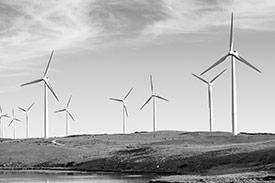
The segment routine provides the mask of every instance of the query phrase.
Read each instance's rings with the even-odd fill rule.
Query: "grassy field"
[[[214,176],[218,175],[247,172],[273,172],[275,169],[275,135],[267,134],[243,134],[236,136],[232,136],[231,133],[221,132],[192,132],[170,131],[159,131],[154,133],[141,132],[129,134],[120,134],[82,135],[44,139],[37,138],[29,139],[19,139],[15,140],[5,139],[0,139],[0,166],[2,169],[17,168],[30,168],[34,169],[63,168],[77,170],[103,171],[138,173],[156,173],[162,175],[186,174],[191,175]]]

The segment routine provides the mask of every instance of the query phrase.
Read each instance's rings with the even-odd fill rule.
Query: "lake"
[[[155,176],[136,175],[114,174],[99,174],[74,172],[40,171],[1,171],[0,174],[0,182],[3,183],[28,183],[64,183],[62,182],[71,183],[146,183],[151,179]]]

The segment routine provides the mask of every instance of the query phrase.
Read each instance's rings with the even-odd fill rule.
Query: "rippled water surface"
[[[33,183],[64,183],[62,182],[71,183],[147,183],[151,178],[152,180],[153,176],[135,175],[126,175],[104,174],[98,174],[78,173],[74,173],[46,172],[14,172],[7,171],[3,172],[0,172],[0,182],[3,183],[20,183],[24,182]]]

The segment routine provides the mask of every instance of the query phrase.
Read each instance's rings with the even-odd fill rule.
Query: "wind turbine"
[[[152,94],[151,95],[147,101],[145,103],[140,109],[140,110],[143,109],[150,100],[153,99],[153,132],[155,132],[156,128],[156,98],[163,100],[168,102],[168,100],[154,93],[153,81],[152,76],[153,75],[150,75],[151,91]]]
[[[4,129],[2,121],[2,118],[10,118],[10,115],[9,117],[7,113],[5,114],[3,114],[3,113],[1,105],[0,106],[0,134],[1,132],[0,137],[3,138],[4,136]]]
[[[132,87],[128,92],[123,99],[110,98],[110,100],[117,101],[117,102],[121,102],[123,104],[122,108],[123,106],[122,110],[123,108],[123,132],[125,135],[125,128],[126,118],[127,116],[128,118],[128,113],[125,103],[127,98],[133,89]],[[125,115],[126,113],[126,116]]]
[[[232,11],[231,18],[230,39],[229,46],[229,52],[215,63],[199,75],[202,75],[221,63],[225,61],[227,57],[231,56],[231,60],[232,86],[232,133],[233,135],[237,135],[237,107],[236,88],[236,71],[235,69],[236,59],[241,62],[252,68],[258,72],[261,73],[261,71],[255,67],[238,54],[238,52],[234,50],[233,45],[233,13]]]
[[[208,98],[209,102],[209,118],[210,132],[214,131],[213,130],[213,106],[212,91],[212,87],[214,83],[215,80],[226,71],[226,69],[224,70],[210,81],[209,82],[202,78],[194,74],[191,74],[200,80],[208,85],[208,97],[209,99]]]
[[[59,100],[57,96],[51,86],[49,82],[49,77],[47,76],[49,67],[51,62],[51,61],[54,51],[52,51],[50,57],[44,74],[42,78],[20,85],[23,86],[29,85],[41,82],[44,82],[44,138],[48,138],[48,102],[47,87],[50,90],[55,97],[58,102]]]
[[[15,119],[14,113],[14,109],[12,109],[12,119],[8,126],[10,126],[13,122],[14,126],[13,124],[14,130],[14,140],[16,136],[16,130],[15,121],[21,122],[21,120],[20,120],[16,118]]]
[[[69,132],[68,115],[69,115],[74,122],[74,119],[71,113],[70,112],[69,107],[68,109],[72,96],[72,94],[69,99],[65,108],[57,111],[55,111],[55,113],[64,112],[66,112],[66,136],[68,136]]]
[[[29,114],[30,110],[33,106],[35,103],[33,103],[26,109],[19,107],[18,107],[21,111],[25,112],[26,116],[26,138],[29,138]]]

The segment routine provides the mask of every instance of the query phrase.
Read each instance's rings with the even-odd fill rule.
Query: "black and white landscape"
[[[228,179],[233,173],[234,181],[264,181],[272,176],[275,166],[272,153],[274,148],[275,118],[274,112],[275,108],[274,62],[275,32],[275,2],[271,0],[260,1],[256,0],[231,1],[226,0],[57,0],[44,1],[40,0],[0,1],[0,138],[0,168],[5,169],[53,169],[107,171],[149,174],[187,174],[187,177],[172,177],[155,181],[185,182],[198,181],[197,176],[211,176],[203,178],[213,181],[232,181]],[[217,179],[212,175],[226,175]]]

